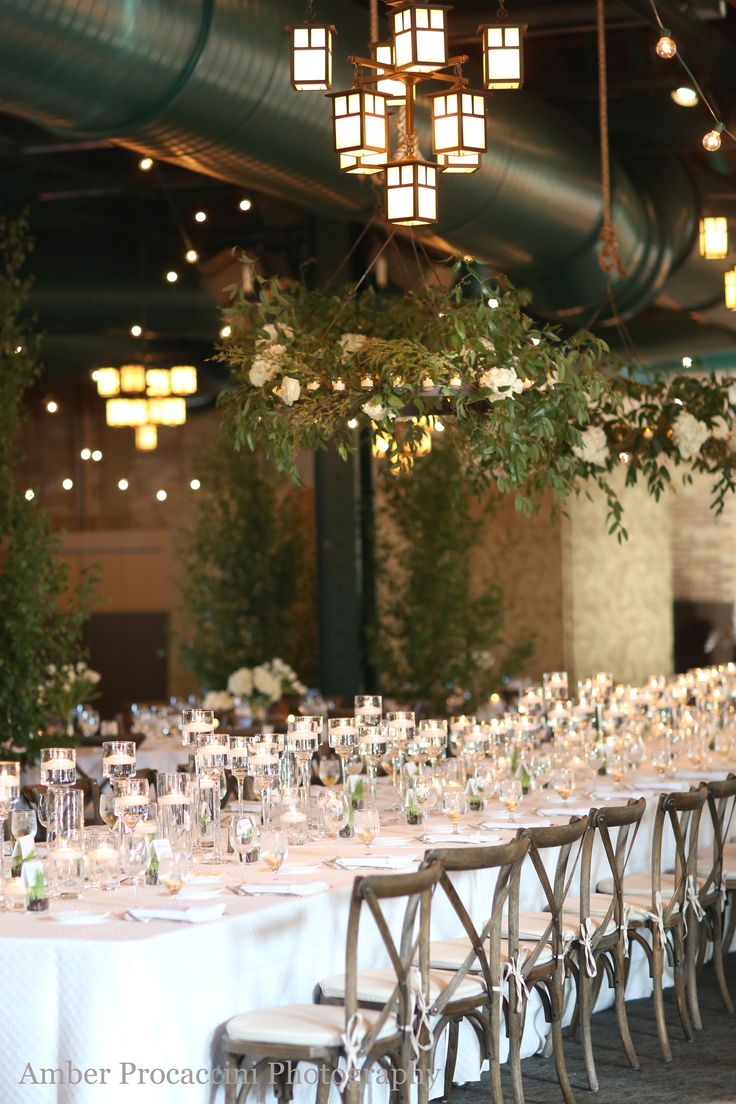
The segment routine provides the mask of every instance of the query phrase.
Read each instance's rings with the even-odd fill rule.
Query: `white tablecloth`
[[[137,1104],[162,1104],[169,1101],[208,1104],[223,1093],[211,1084],[212,1071],[221,1067],[220,1042],[225,1021],[237,1013],[290,1001],[310,1001],[317,980],[345,969],[345,925],[353,873],[320,864],[319,873],[278,875],[283,881],[328,881],[330,890],[311,897],[239,897],[225,891],[226,914],[219,920],[197,926],[156,921],[145,925],[121,919],[127,907],[166,904],[163,889],[143,888],[135,899],[129,887],[109,893],[91,892],[80,902],[52,902],[52,912],[84,908],[110,912],[110,919],[95,926],[63,927],[52,916],[0,913],[0,1102],[8,1104],[88,1104],[129,1099]],[[337,856],[361,854],[361,843],[326,840],[291,849],[289,864],[313,865]],[[492,887],[486,874],[464,874],[458,883],[476,923],[486,915]],[[648,872],[655,798],[650,802],[630,860],[630,872]],[[463,1037],[457,1080],[475,1080],[479,1074],[478,1051],[471,1031]],[[635,997],[649,993],[651,984],[641,949],[635,948],[626,996]],[[438,897],[432,923],[433,939],[461,935],[444,897]],[[532,1054],[542,1045],[546,1031],[540,1007],[530,1006],[523,1053]],[[521,909],[538,909],[544,904],[536,877],[529,869],[522,878]],[[361,964],[366,968],[385,964],[377,935],[372,930],[361,945]],[[420,857],[427,846],[417,839],[419,829],[389,824],[383,834],[406,837],[405,848]],[[231,880],[267,881],[271,878],[260,866],[240,867],[229,856]],[[39,1083],[43,1070],[61,1066],[64,1084]],[[86,1082],[68,1084],[82,1071],[108,1070],[104,1085],[89,1072]],[[381,845],[380,836],[372,850],[381,854],[400,854],[401,847]],[[594,878],[607,873],[599,853],[594,861]],[[540,794],[525,799],[521,810],[540,806]],[[188,1069],[200,1084],[176,1084]],[[611,1003],[610,992],[604,984],[600,1004]],[[725,776],[725,770],[710,768],[710,777]],[[710,838],[704,817],[703,841]],[[151,1083],[161,1076],[170,1078],[162,1084]]]

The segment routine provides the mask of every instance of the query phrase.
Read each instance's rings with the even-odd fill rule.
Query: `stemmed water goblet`
[[[501,804],[506,808],[510,821],[514,821],[517,808],[522,798],[522,788],[520,780],[515,777],[507,777],[500,781],[498,791]]]
[[[319,758],[318,765],[318,775],[321,782],[326,788],[331,789],[341,781],[343,770],[342,772],[341,760],[336,756],[330,755],[326,755]]]
[[[248,864],[254,863],[259,859],[260,833],[254,818],[248,815],[231,817],[229,828],[229,836],[231,844],[241,863]]]
[[[231,736],[228,749],[227,764],[232,776],[236,779],[238,798],[238,813],[242,818],[243,812],[244,786],[248,773],[248,757],[250,753],[251,743],[248,737],[242,736]]]
[[[350,812],[350,800],[345,791],[331,791],[322,805],[322,816],[326,831],[336,836],[348,825]]]
[[[202,861],[207,865],[218,865],[222,863],[222,855],[220,846],[221,800],[221,781],[228,757],[230,738],[226,733],[217,734],[213,732],[197,745],[196,755],[200,777],[200,785],[203,790],[212,790],[213,843],[211,856]]]
[[[446,815],[452,826],[452,835],[459,835],[459,827],[461,818],[465,813],[467,809],[467,800],[464,788],[456,786],[450,783],[445,785],[442,798],[443,806],[443,813]]]
[[[357,722],[352,718],[329,718],[327,723],[329,744],[339,757],[343,787],[347,788],[347,761],[353,753],[357,745],[358,733]]]
[[[567,803],[575,788],[575,778],[574,771],[568,768],[557,768],[553,772],[550,780],[552,787],[561,799],[563,803]]]
[[[407,747],[414,739],[416,724],[414,711],[391,711],[386,714],[385,723],[389,747],[393,750],[396,760],[396,776],[398,783],[400,807],[403,803],[403,797],[405,786],[405,768]]]
[[[4,909],[4,835],[5,821],[9,815],[20,795],[20,764],[16,761],[0,761],[0,910]]]
[[[268,830],[261,833],[260,857],[272,872],[275,879],[288,853],[288,843],[286,833],[279,831]]]
[[[354,814],[354,824],[355,836],[366,846],[366,853],[370,846],[380,833],[380,820],[378,811],[374,806],[370,806],[361,810],[356,810]]]
[[[312,757],[318,748],[322,738],[324,723],[322,716],[297,716],[287,723],[287,740],[289,750],[293,752],[298,765],[298,784],[300,800],[305,814],[309,809],[310,769]]]

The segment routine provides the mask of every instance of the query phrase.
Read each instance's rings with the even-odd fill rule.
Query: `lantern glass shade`
[[[454,90],[448,93],[435,94],[432,98],[432,126],[433,148],[436,153],[484,153],[487,147],[486,139],[485,96],[481,93],[464,90]]]
[[[467,174],[472,173],[478,170],[480,166],[480,155],[476,153],[466,153],[456,151],[444,154],[438,154],[438,167],[441,172],[451,174]]]
[[[376,84],[376,90],[387,97],[387,106],[400,106],[404,104],[406,99],[406,88],[403,82],[396,78],[387,77],[386,79],[378,80]],[[386,69],[376,68],[376,75],[380,76],[387,70],[395,67],[393,43],[382,43],[375,46],[375,55],[376,61],[385,65]]]
[[[114,397],[120,394],[120,378],[118,370],[113,367],[103,367],[96,370],[94,374],[98,395],[105,398]]]
[[[144,394],[146,390],[146,371],[144,366],[139,364],[121,365],[120,372],[120,390],[125,394],[137,393]]]
[[[157,449],[157,426],[149,424],[144,424],[136,428],[135,433],[135,448],[141,451],[151,451]]]
[[[725,298],[725,305],[729,310],[736,311],[736,268],[728,271],[724,274]]]
[[[447,47],[446,6],[412,3],[393,12],[393,19],[395,68],[410,72],[427,73],[443,67],[447,64]]]
[[[700,220],[700,255],[707,259],[725,259],[728,254],[728,222],[726,217],[705,217]]]
[[[388,157],[387,151],[382,153],[367,154],[361,157],[351,154],[340,153],[339,158],[341,171],[356,175],[373,175],[383,171],[387,163]]]
[[[146,399],[112,398],[106,401],[106,424],[111,427],[131,427],[143,425],[148,419],[148,405]]]
[[[387,219],[394,224],[412,226],[437,222],[437,168],[434,164],[420,160],[407,160],[388,164],[386,172],[386,205]]]
[[[155,368],[146,370],[146,394],[150,397],[159,397],[168,396],[171,392],[171,377],[168,369]]]
[[[523,58],[522,43],[526,25],[516,25],[504,23],[484,26],[478,29],[482,32],[484,88],[500,90],[521,88],[523,83]]]
[[[332,52],[335,27],[331,25],[309,24],[302,26],[295,26],[290,28],[292,40],[291,57],[291,84],[296,91],[329,91],[332,87]]]
[[[146,422],[153,425],[172,426],[179,426],[186,423],[186,404],[184,398],[174,396],[148,400]]]
[[[172,367],[170,371],[171,385],[171,393],[178,395],[192,395],[196,393],[198,384],[196,367],[189,365],[180,365]]]
[[[373,153],[386,154],[388,149],[388,120],[386,97],[378,93],[361,89],[353,89],[348,92],[332,93],[335,147],[338,153],[350,153],[360,158],[367,154]]]

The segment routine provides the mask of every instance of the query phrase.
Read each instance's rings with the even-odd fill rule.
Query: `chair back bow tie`
[[[348,1020],[345,1031],[340,1037],[344,1048],[346,1065],[345,1074],[345,1083],[355,1080],[359,1074],[361,1065],[361,1047],[366,1034],[362,1015],[356,1012]]]
[[[585,965],[586,972],[589,978],[595,978],[598,972],[592,945],[592,938],[595,932],[591,917],[587,917],[581,926],[579,941],[584,951]]]
[[[517,1003],[520,1004],[531,996],[522,971],[523,964],[528,954],[526,948],[522,948],[507,963],[504,969],[503,981],[507,981],[515,986]]]

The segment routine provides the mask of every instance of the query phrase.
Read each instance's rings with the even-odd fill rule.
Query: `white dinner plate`
[[[49,913],[49,918],[58,923],[65,925],[89,925],[99,923],[105,921],[109,915],[107,912],[97,912],[77,910],[71,910],[57,913],[53,912]]]

